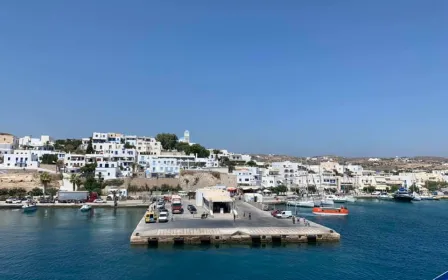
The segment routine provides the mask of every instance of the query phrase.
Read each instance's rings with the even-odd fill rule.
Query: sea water
[[[62,209],[40,208],[35,213],[25,214],[18,210],[0,210],[0,279],[108,279],[167,279],[224,280],[326,279],[432,279],[448,269],[448,201],[424,201],[413,203],[400,203],[385,201],[361,201],[348,205],[351,214],[347,217],[314,217],[309,209],[289,209],[299,211],[299,215],[332,228],[342,234],[341,242],[335,244],[252,247],[246,246],[192,246],[178,247],[166,246],[157,248],[135,247],[129,245],[129,237],[145,210],[141,209],[95,209],[89,213],[82,213],[77,209]]]

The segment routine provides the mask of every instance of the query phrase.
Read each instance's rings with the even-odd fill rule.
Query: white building
[[[104,178],[105,180],[119,178],[119,177],[123,177],[123,175],[121,171],[117,162],[109,161],[99,161],[95,170],[95,176]]]
[[[258,167],[246,167],[242,168],[237,168],[231,173],[237,176],[237,184],[241,185],[256,186],[261,186],[262,180],[261,172],[260,171]]]
[[[90,140],[90,138],[83,138],[81,139],[82,143],[80,147],[82,150],[86,150],[89,144]]]
[[[39,138],[33,138],[30,136],[25,136],[21,138],[19,138],[19,148],[23,149],[27,148],[28,149],[33,149],[37,150],[44,149],[49,149],[50,146],[54,145],[54,139],[51,137],[47,135],[43,135]]]
[[[137,136],[135,135],[126,135],[125,138],[125,143],[129,143],[128,144],[136,147],[137,145]]]
[[[152,155],[156,155],[156,156],[160,155],[162,150],[162,146],[160,142],[158,142],[155,138],[151,137],[141,136],[142,137],[137,137],[135,146],[139,154]]]
[[[2,164],[4,168],[19,168],[32,169],[36,169],[39,167],[39,163],[38,156],[32,153],[34,151],[26,150],[17,150],[12,153],[9,153],[4,155],[3,164]]]
[[[86,155],[74,154],[67,153],[65,156],[64,160],[65,170],[69,172],[74,172],[79,171],[80,168],[86,165]]]
[[[178,177],[180,172],[180,168],[179,164],[176,159],[172,158],[168,159],[169,158],[158,158],[154,157],[152,158],[148,158],[146,164],[150,163],[149,164],[149,166],[147,165],[146,173],[146,177],[150,178],[151,177]]]

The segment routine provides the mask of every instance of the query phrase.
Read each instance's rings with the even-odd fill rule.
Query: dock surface
[[[291,219],[279,219],[274,217],[267,211],[263,211],[247,203],[240,201],[235,201],[238,215],[235,220],[233,214],[216,214],[212,217],[210,216],[206,219],[201,219],[201,215],[205,210],[198,207],[198,214],[190,214],[187,210],[188,203],[193,204],[193,201],[184,201],[184,214],[170,214],[170,220],[166,223],[146,223],[143,216],[130,238],[131,244],[138,244],[142,245],[163,243],[198,244],[229,243],[245,243],[249,244],[258,243],[290,243],[323,242],[338,242],[340,239],[340,235],[332,229],[323,226],[310,221],[298,220],[294,224]],[[168,203],[166,208],[170,211]],[[249,220],[249,212],[251,217]]]

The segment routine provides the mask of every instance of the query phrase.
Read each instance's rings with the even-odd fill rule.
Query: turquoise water
[[[129,237],[145,209],[95,209],[92,214],[81,213],[76,209],[40,209],[34,214],[24,214],[19,211],[0,210],[0,279],[78,279],[196,279],[230,280],[316,279],[431,279],[448,269],[448,202],[438,201],[429,201],[411,204],[388,202],[361,202],[349,207],[350,217],[313,217],[309,210],[300,212],[307,218],[331,227],[343,235],[340,244],[316,245],[294,245],[283,247],[249,248],[223,246],[219,247],[158,248],[130,247]]]

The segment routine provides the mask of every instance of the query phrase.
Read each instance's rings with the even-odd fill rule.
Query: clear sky
[[[127,133],[152,136],[160,132],[172,132],[181,135],[186,128],[190,130],[192,140],[211,148],[226,148],[235,152],[288,154],[302,156],[329,154],[352,156],[379,156],[448,155],[448,132],[446,122],[448,114],[448,1],[382,0],[377,1],[347,0],[298,1],[244,0],[212,1],[208,0],[148,1],[86,0],[0,1],[0,131],[9,132],[18,136],[48,134],[58,138],[90,136],[93,131]]]

